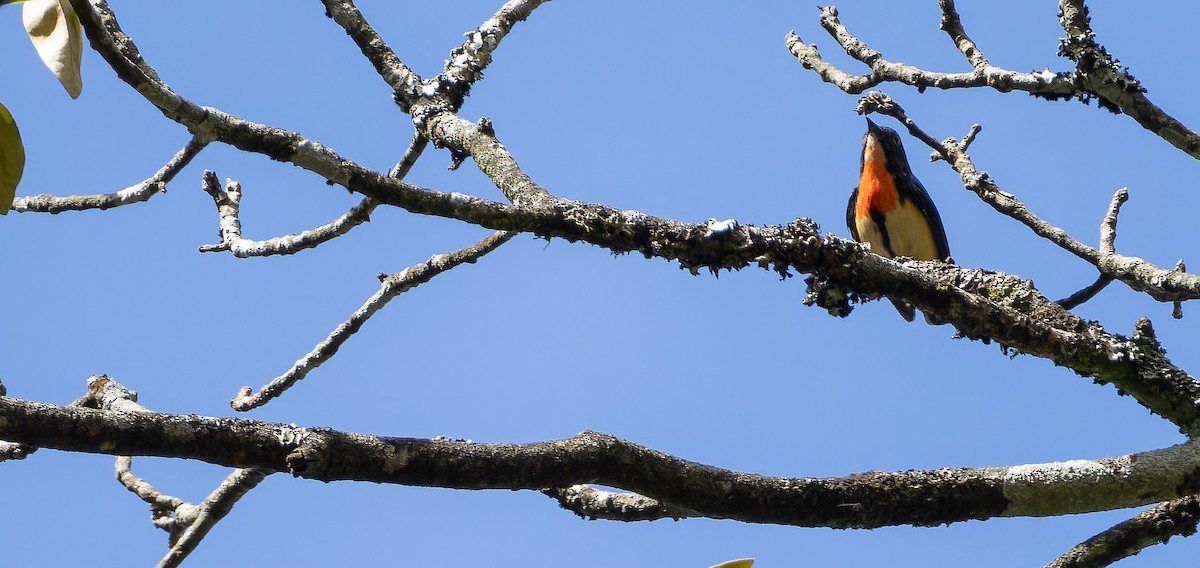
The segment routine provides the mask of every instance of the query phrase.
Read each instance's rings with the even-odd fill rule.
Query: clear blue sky
[[[996,346],[951,339],[952,328],[904,323],[887,303],[864,304],[845,320],[802,305],[803,281],[756,269],[695,277],[665,261],[613,255],[593,246],[520,236],[494,254],[397,298],[326,364],[291,391],[248,417],[385,435],[521,442],[561,438],[593,428],[689,459],[742,471],[789,476],[836,476],[865,471],[1037,463],[1151,450],[1183,441],[1176,429],[1127,398],[1037,358],[1007,358]],[[294,256],[244,260],[195,250],[218,239],[215,210],[198,182],[204,168],[242,182],[245,236],[263,239],[324,224],[358,200],[298,168],[213,145],[151,202],[108,211],[0,217],[7,308],[0,322],[0,374],[13,397],[66,404],[81,394],[89,374],[107,373],[140,392],[142,404],[159,411],[230,416],[229,399],[243,384],[258,387],[290,366],[377,289],[376,277],[473,242],[489,231],[387,209],[343,239]],[[856,71],[820,27],[811,3],[558,2],[540,8],[507,39],[461,113],[471,120],[485,115],[528,174],[557,195],[688,221],[735,218],[744,223],[781,224],[805,215],[842,237],[845,202],[855,181],[864,120],[852,112],[856,99],[822,82],[787,53],[783,36],[794,28],[832,61]],[[1046,519],[998,519],[936,528],[839,531],[694,520],[628,524],[580,520],[535,492],[478,492],[306,481],[276,474],[247,496],[186,565],[699,566],[750,555],[762,566],[1039,566],[1091,535],[1135,514],[1134,510]],[[166,82],[187,98],[252,120],[299,131],[366,165],[387,170],[408,141],[412,125],[391,103],[389,90],[317,2],[214,2],[115,3],[119,19]],[[1101,216],[1117,187],[1132,192],[1119,226],[1118,250],[1169,267],[1180,257],[1200,264],[1194,227],[1196,162],[1131,122],[1096,108],[987,91],[925,92],[890,85],[884,88],[935,137],[962,136],[975,121],[984,127],[971,152],[978,165],[1045,219],[1094,244]],[[20,25],[20,7],[0,7],[0,52],[5,55],[0,97],[18,119],[29,155],[20,195],[109,193],[149,177],[189,138],[120,81],[94,52],[85,53],[83,95],[72,102],[38,60]],[[0,548],[11,565],[152,566],[165,550],[165,534],[150,525],[147,507],[112,479],[112,458],[41,451],[25,461],[0,464]],[[1093,281],[1094,270],[990,209],[962,187],[955,174],[905,137],[916,171],[941,209],[955,260],[1031,278],[1050,298],[1062,297]],[[1189,49],[1196,7],[1175,2],[1170,14],[1098,1],[1091,7],[1100,40],[1144,81],[1153,100],[1191,125],[1200,123],[1177,53]],[[501,1],[363,2],[361,8],[405,61],[427,77]],[[943,70],[969,69],[938,25],[936,1],[843,3],[838,8],[851,31],[893,60]],[[1017,70],[1070,69],[1055,53],[1060,34],[1052,2],[962,3],[964,24],[994,64]],[[1077,312],[1127,334],[1138,316],[1149,316],[1178,365],[1199,370],[1195,306],[1178,322],[1164,306],[1115,284]],[[135,459],[135,471],[166,492],[198,503],[228,471],[199,462]],[[472,164],[450,173],[445,151],[430,150],[408,178],[421,186],[501,198]],[[1149,549],[1120,566],[1191,566],[1200,544],[1185,540]]]

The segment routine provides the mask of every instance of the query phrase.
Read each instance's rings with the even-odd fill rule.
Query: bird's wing
[[[855,241],[860,241],[860,236],[858,233],[857,224],[855,219],[856,215],[856,205],[858,189],[857,186],[851,193],[848,204],[846,214],[846,222],[852,236]]]
[[[939,214],[930,196],[922,184],[915,176],[907,175],[909,186],[913,191],[910,197],[927,220],[938,251],[939,260],[945,260],[951,256],[943,224]]]

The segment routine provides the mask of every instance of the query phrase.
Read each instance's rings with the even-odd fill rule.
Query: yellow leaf
[[[754,562],[754,558],[743,558],[741,559],[730,560],[712,566],[709,568],[750,568]]]
[[[25,154],[19,131],[11,114],[4,105],[0,103],[0,215],[6,215],[12,205],[15,195],[15,191],[23,172],[25,161]]]
[[[80,68],[83,50],[83,31],[79,20],[68,0],[26,0],[23,4],[23,19],[24,25],[34,46],[44,63],[59,80],[72,98],[78,97],[82,89],[82,80]]]

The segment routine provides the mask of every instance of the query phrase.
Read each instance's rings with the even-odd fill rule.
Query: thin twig
[[[407,147],[401,157],[389,172],[389,177],[400,180],[405,178],[427,146],[429,140],[419,132],[415,132],[412,139]]]
[[[466,33],[467,40],[460,46],[451,51],[450,57],[446,62],[441,78],[455,85],[457,89],[468,88],[482,77],[482,71],[492,62],[492,54],[499,46],[501,42],[518,22],[523,21],[538,7],[550,0],[509,0],[476,29]]]
[[[226,187],[222,190],[215,173],[206,170],[202,178],[202,189],[212,197],[217,208],[221,243],[200,245],[199,252],[214,252],[229,251],[239,258],[294,254],[303,250],[315,247],[347,233],[356,227],[370,220],[370,216],[380,202],[368,196],[336,219],[325,225],[296,234],[290,234],[266,240],[258,241],[243,238],[240,219],[241,186],[237,181],[227,180]],[[389,174],[398,180],[404,177],[427,145],[428,140],[417,133],[402,157]]]
[[[1190,496],[1161,503],[1081,543],[1048,564],[1043,568],[1097,568],[1110,565],[1122,559],[1135,555],[1149,546],[1167,543],[1172,536],[1190,536],[1196,533],[1200,517],[1200,496]]]
[[[194,521],[197,507],[179,498],[163,493],[145,480],[132,473],[132,458],[128,456],[117,456],[114,467],[116,479],[131,492],[150,505],[153,524],[169,533],[169,545],[173,546],[188,524]]]
[[[169,533],[170,549],[157,566],[164,568],[178,566],[217,522],[228,514],[237,501],[271,472],[267,470],[238,468],[234,471],[198,506],[163,493],[131,471],[132,459],[128,456],[117,456],[114,470],[119,482],[151,506],[153,523]],[[106,375],[96,375],[88,379],[88,392],[73,404],[80,407],[153,415],[153,411],[137,403],[137,394]]]
[[[1055,302],[1065,310],[1071,310],[1088,301],[1105,288],[1113,281],[1113,278],[1107,275],[1101,275],[1093,283],[1065,298],[1059,300]]]
[[[202,106],[178,95],[165,84],[141,58],[131,38],[124,33],[107,3],[102,0],[71,0],[94,48],[126,83],[169,118],[204,136],[245,151],[260,154],[304,168],[331,182],[380,201],[417,213],[452,217],[497,230],[512,230],[516,217],[532,211],[468,195],[431,190],[389,177],[348,159],[319,143],[287,130],[244,120],[213,107]],[[511,200],[524,197],[527,202],[551,202],[546,204],[573,208],[579,206],[575,202],[548,199],[549,194],[521,172],[514,159],[494,136],[478,136],[486,130],[457,117],[443,105],[423,104],[421,113],[414,112],[414,119],[421,127],[417,129],[437,144],[454,148],[465,144],[478,165]],[[542,209],[547,219],[562,219],[562,214]],[[656,219],[639,213],[639,218],[652,222]]]
[[[96,209],[102,210],[146,201],[155,195],[166,191],[166,185],[208,144],[199,137],[194,137],[181,149],[157,172],[142,182],[110,194],[88,195],[75,195],[62,197],[44,194],[16,198],[11,209],[18,212],[42,212],[55,213]]]
[[[369,216],[379,203],[368,196],[328,224],[296,234],[291,234],[260,241],[243,238],[241,234],[240,210],[241,188],[240,183],[228,179],[224,190],[220,185],[214,172],[205,170],[202,180],[202,188],[214,199],[218,212],[221,242],[217,244],[200,245],[199,252],[215,252],[228,251],[240,258],[293,254],[319,245],[341,236],[363,223],[369,221]]]
[[[421,94],[422,78],[405,64],[370,25],[351,0],[322,0],[327,9],[327,15],[343,28],[375,68],[377,72],[393,90],[396,99],[406,110]]]
[[[1085,103],[1095,99],[1102,107],[1127,114],[1142,126],[1191,156],[1200,159],[1200,134],[1161,109],[1146,97],[1146,91],[1110,53],[1096,42],[1083,0],[1060,0],[1060,23],[1067,34],[1058,51],[1076,63],[1076,69],[1070,72],[1053,72],[1048,69],[1031,73],[1020,73],[990,65],[966,35],[952,2],[942,0],[943,26],[975,69],[967,73],[941,73],[890,61],[851,34],[840,21],[836,7],[821,7],[820,23],[848,55],[867,65],[872,71],[867,75],[852,75],[841,70],[822,59],[815,45],[807,44],[793,31],[785,39],[786,46],[804,68],[813,70],[823,80],[848,93],[858,94],[885,82],[896,82],[916,87],[920,90],[930,87],[942,89],[989,87],[1001,92],[1021,91],[1052,100],[1075,98]]]
[[[1117,222],[1121,207],[1129,199],[1129,192],[1127,188],[1123,187],[1116,191],[1111,201],[1108,209],[1102,221],[1100,229],[1100,242],[1099,251],[1101,255],[1112,255],[1116,253],[1115,245],[1115,241],[1117,233]]]
[[[466,34],[468,40],[452,51],[443,71],[436,80],[438,85],[435,93],[413,104],[410,110],[417,129],[441,147],[450,148],[453,158],[451,169],[456,169],[469,155],[477,166],[513,204],[523,204],[544,200],[551,195],[522,171],[515,159],[497,138],[490,119],[482,118],[475,124],[456,115],[470,89],[483,75],[483,70],[492,62],[492,54],[517,23],[524,20],[538,7],[549,0],[509,0],[478,28]]]
[[[990,64],[973,40],[967,35],[955,6],[954,0],[940,0],[939,3],[942,13],[940,28],[948,34],[959,50],[977,71],[981,71],[987,68]]]
[[[1117,223],[1121,205],[1127,201],[1129,194],[1127,188],[1120,188],[1115,194],[1101,223],[1099,255],[1115,255],[1115,244]],[[1070,310],[1091,299],[1113,281],[1113,275],[1101,274],[1094,283],[1080,290],[1068,297],[1056,302],[1065,309]]]
[[[396,296],[430,280],[434,277],[464,263],[471,263],[511,239],[516,233],[500,231],[468,247],[450,253],[432,256],[428,261],[411,266],[401,272],[381,277],[381,288],[374,294],[345,321],[339,325],[321,342],[283,374],[277,377],[253,394],[249,386],[243,387],[230,403],[233,408],[240,411],[246,411],[262,405],[281,394],[316,368],[330,359],[347,340],[372,316]]]
[[[173,545],[186,528],[195,518],[196,507],[179,498],[164,493],[145,480],[132,473],[132,458],[128,456],[117,456],[114,465],[115,478],[128,490],[136,495],[150,506],[153,524],[167,532],[169,536],[169,544]],[[137,394],[112,378],[104,375],[94,375],[88,379],[88,393],[72,404],[88,408],[150,414],[154,412],[137,403]]]
[[[1063,97],[1075,96],[1077,89],[1070,74],[1046,71],[1031,73],[1021,73],[994,66],[986,61],[962,31],[962,36],[954,37],[953,21],[948,32],[975,67],[974,71],[962,73],[942,73],[924,70],[910,65],[889,61],[862,41],[852,35],[840,21],[836,7],[821,7],[820,23],[849,56],[867,65],[872,72],[867,75],[852,75],[841,70],[823,60],[814,45],[807,44],[793,31],[787,35],[785,42],[788,49],[806,69],[812,69],[825,81],[848,93],[858,94],[885,82],[898,82],[922,89],[930,87],[942,89],[984,87],[991,87],[1003,92],[1018,90],[1039,94]]]
[[[249,491],[255,487],[272,472],[267,470],[238,468],[234,470],[196,509],[195,518],[179,536],[163,559],[157,564],[157,568],[173,568],[180,565],[214,526],[230,512],[235,504]]]

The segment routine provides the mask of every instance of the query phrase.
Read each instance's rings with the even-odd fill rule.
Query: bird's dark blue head
[[[863,161],[868,159],[868,149],[878,148],[883,156],[871,156],[874,159],[884,158],[888,171],[897,172],[910,172],[906,155],[898,133],[893,129],[875,124],[872,120],[866,118],[868,129],[864,138],[862,155],[860,159],[860,170]],[[872,146],[873,139],[878,146]]]

